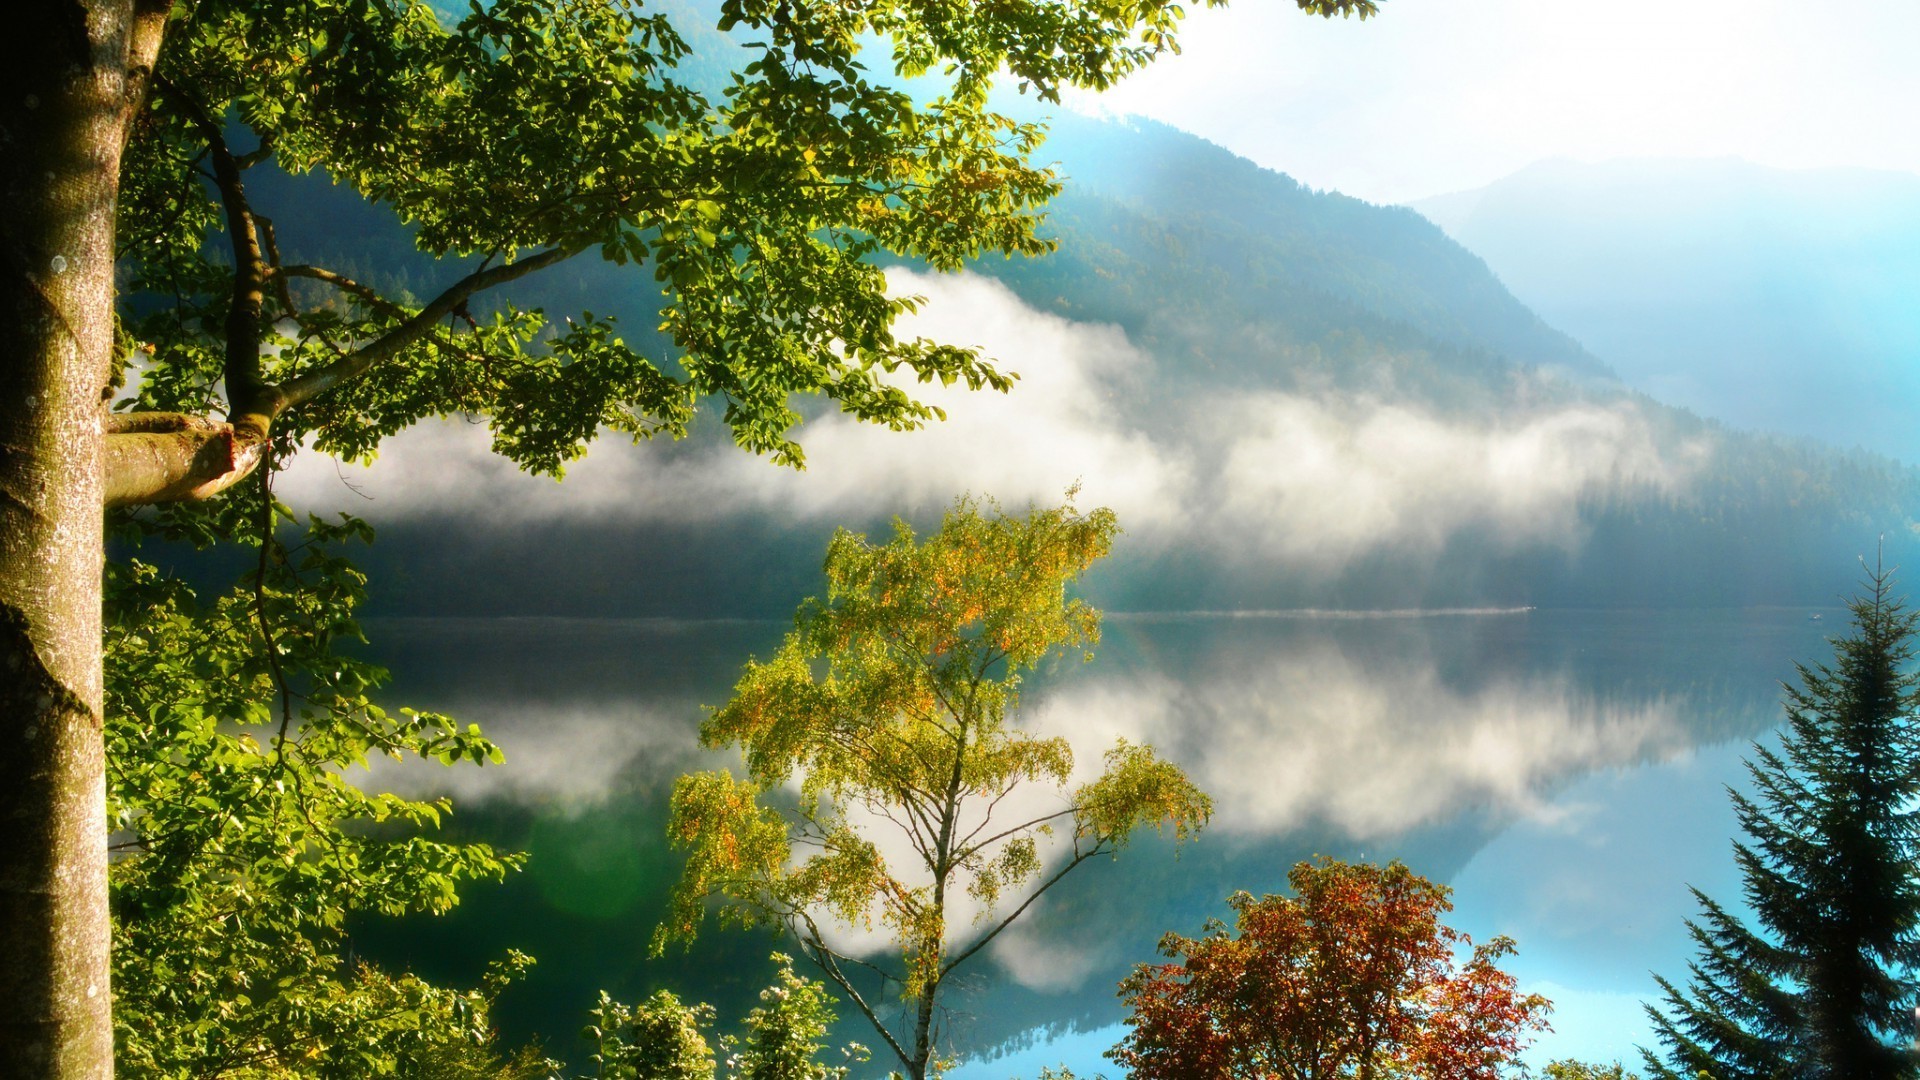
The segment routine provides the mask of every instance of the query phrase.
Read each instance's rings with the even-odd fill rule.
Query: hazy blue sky
[[[1108,93],[1079,99],[1085,109],[1146,115],[1182,127],[1308,183],[1378,201],[1401,201],[1484,184],[1541,158],[1688,157],[1736,156],[1777,167],[1851,166],[1920,171],[1920,66],[1911,62],[1920,34],[1920,5],[1815,5],[1796,0],[1421,0],[1385,0],[1377,20],[1306,19],[1291,4],[1272,0],[1192,13],[1184,37],[1184,55],[1161,61]]]

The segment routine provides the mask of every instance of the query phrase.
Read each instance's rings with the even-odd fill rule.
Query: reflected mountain
[[[950,1003],[949,1023],[961,1048],[974,1054],[1030,1037],[1036,1029],[1103,1026],[1119,1018],[1113,983],[1170,928],[1194,933],[1233,890],[1276,891],[1292,862],[1312,854],[1405,860],[1422,874],[1450,881],[1504,834],[1556,827],[1556,794],[1597,776],[1622,776],[1766,731],[1777,719],[1777,681],[1796,659],[1823,653],[1822,627],[1802,610],[1514,611],[1110,615],[1097,660],[1057,659],[1027,684],[1024,721],[1068,736],[1085,762],[1119,736],[1150,741],[1181,762],[1217,802],[1214,826],[1180,852],[1155,837],[1071,876],[993,947]],[[504,768],[379,768],[365,783],[456,796],[454,830],[532,852],[528,870],[499,888],[477,889],[451,918],[366,926],[357,945],[371,957],[451,979],[472,978],[488,958],[512,946],[540,957],[530,982],[507,995],[499,1017],[510,1039],[540,1033],[556,1056],[577,1054],[572,1036],[599,988],[633,1000],[663,985],[738,1017],[770,974],[771,936],[711,930],[688,951],[650,961],[645,946],[679,868],[662,835],[667,794],[679,772],[726,762],[694,745],[702,706],[723,702],[743,661],[775,649],[786,625],[775,620],[394,619],[369,623],[379,659],[401,674],[389,699],[479,722],[508,752]],[[1671,853],[1635,867],[1636,874],[1677,884],[1720,851]],[[1547,881],[1582,868],[1535,852],[1529,872]],[[1653,954],[1632,961],[1639,970],[1669,961]]]

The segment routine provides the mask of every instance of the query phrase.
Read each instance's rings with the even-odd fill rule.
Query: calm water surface
[[[1034,1076],[1043,1063],[1096,1071],[1119,1016],[1113,984],[1170,929],[1193,934],[1233,890],[1280,891],[1291,863],[1312,854],[1401,860],[1456,889],[1453,924],[1478,937],[1505,932],[1520,943],[1513,970],[1560,1005],[1540,1056],[1625,1057],[1646,1034],[1638,1003],[1654,989],[1648,971],[1682,972],[1689,883],[1730,901],[1737,896],[1724,785],[1741,782],[1740,753],[1778,722],[1778,684],[1796,660],[1824,659],[1845,613],[1797,608],[1683,611],[1495,611],[1346,616],[1335,613],[1111,615],[1095,662],[1057,661],[1028,684],[1026,721],[1069,736],[1088,764],[1118,736],[1149,741],[1181,762],[1217,803],[1214,825],[1181,853],[1151,838],[1112,862],[1085,865],[988,951],[947,1019],[970,1060],[964,1077]],[[728,763],[694,745],[703,707],[723,702],[743,660],[775,648],[787,624],[773,621],[381,619],[368,623],[377,656],[397,673],[388,700],[479,722],[507,748],[508,764],[484,769],[383,768],[367,782],[455,797],[455,831],[532,853],[528,870],[502,886],[477,889],[453,917],[364,927],[356,944],[370,955],[445,978],[473,979],[487,959],[515,946],[540,958],[533,977],[506,997],[500,1018],[509,1039],[540,1033],[555,1056],[579,1057],[576,1033],[599,988],[632,1000],[662,985],[738,1016],[769,977],[770,936],[712,931],[688,951],[652,961],[645,946],[679,870],[661,835],[665,795],[679,772]]]

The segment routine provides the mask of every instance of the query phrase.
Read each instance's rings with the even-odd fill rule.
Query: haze
[[[1543,158],[1736,157],[1779,168],[1851,166],[1910,171],[1920,168],[1920,120],[1899,104],[1920,98],[1920,70],[1911,63],[1911,43],[1920,37],[1920,9],[1895,4],[1856,9],[1773,0],[1710,0],[1682,5],[1640,0],[1604,3],[1563,0],[1489,0],[1468,4],[1428,0],[1393,0],[1370,22],[1302,20],[1289,4],[1248,4],[1190,15],[1181,56],[1162,61],[1105,94],[1074,99],[1085,110],[1148,116],[1179,126],[1309,184],[1380,202],[1400,202],[1485,184]]]

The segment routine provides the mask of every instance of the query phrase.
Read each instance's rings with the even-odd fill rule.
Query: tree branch
[[[331,270],[306,264],[277,267],[276,276],[282,278],[298,277],[321,281],[354,296],[375,310],[391,317],[402,319],[408,317],[405,308],[383,296],[375,289]]]
[[[128,121],[122,124],[123,142],[132,138],[137,125],[134,121],[139,115],[153,77],[154,69],[172,7],[170,0],[135,0],[126,62],[128,75],[127,113]]]
[[[1055,819],[1076,813],[1080,807],[1071,807],[1009,827],[976,843],[971,843],[972,839],[980,830],[976,830],[961,841],[962,847],[952,856],[957,863],[972,857],[998,841],[1012,835],[1038,826]]]
[[[1022,903],[984,935],[965,949],[952,956],[939,971],[942,979],[962,962],[969,958],[989,943],[1042,895],[1060,881],[1065,875],[1084,862],[1107,850],[1102,840],[1084,852],[1076,852],[1071,860],[1025,899]]]
[[[797,935],[811,960],[849,997],[904,1065],[912,1067],[912,1060],[891,1032],[839,967],[836,954],[823,943],[817,922],[803,910],[796,913],[808,930],[804,935]]]
[[[245,478],[259,462],[268,443],[265,424],[219,423],[178,414],[145,414],[155,421],[124,424],[124,428],[103,440],[103,490],[105,507],[111,508],[210,498]]]
[[[255,392],[237,391],[232,368],[228,374],[229,422],[222,424],[180,414],[106,414],[103,423],[113,437],[105,440],[105,502],[108,508],[210,498],[245,478],[258,464],[268,446],[271,425],[281,412],[357,377],[435,332],[440,321],[460,309],[471,296],[558,263],[578,252],[577,248],[553,247],[511,264],[480,268],[455,282],[420,311],[402,318],[398,326],[331,363],[276,386],[256,382]],[[405,311],[353,280],[318,267],[286,267],[279,273],[326,281],[400,317]],[[251,376],[243,372],[240,379],[259,378],[257,326],[251,349]],[[257,267],[260,254],[257,240],[251,245]],[[257,292],[264,293],[264,278],[253,284]]]
[[[285,275],[280,271],[282,261],[277,241],[277,234],[272,219],[256,213],[252,216],[258,225],[268,264],[266,272],[268,277],[275,285],[277,295],[288,317],[298,321],[299,306],[293,300]]]
[[[409,346],[427,337],[441,320],[453,314],[470,296],[571,258],[580,248],[556,246],[510,264],[477,270],[447,288],[429,304],[391,330],[336,361],[282,383],[278,390],[286,408],[295,406],[361,375]],[[349,280],[333,274],[331,280],[317,272],[303,275],[327,280],[344,289]]]
[[[241,179],[242,168],[226,142],[220,125],[198,102],[164,77],[156,75],[153,82],[206,141],[213,166],[213,176],[225,213],[234,264],[232,294],[225,325],[223,369],[231,419],[253,414],[268,422],[284,408],[276,389],[263,380],[260,355],[261,326],[264,318],[266,270],[259,237]]]

